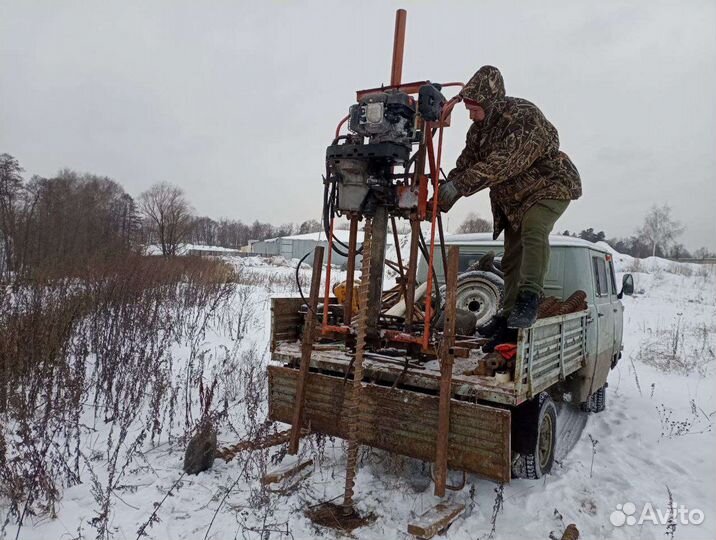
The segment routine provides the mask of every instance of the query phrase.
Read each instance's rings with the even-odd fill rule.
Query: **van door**
[[[618,297],[616,279],[616,275],[613,260],[611,255],[607,255],[606,258],[608,265],[610,281],[610,289],[612,305],[612,310],[614,314],[614,341],[613,354],[618,356],[616,358],[617,360],[622,349],[623,331],[623,315],[624,307]]]
[[[610,368],[614,352],[615,342],[615,322],[616,314],[613,310],[608,272],[607,267],[606,254],[599,252],[591,251],[592,272],[594,283],[594,298],[596,310],[597,338],[597,346],[596,365],[594,369],[594,378],[590,385],[592,393],[604,384]]]

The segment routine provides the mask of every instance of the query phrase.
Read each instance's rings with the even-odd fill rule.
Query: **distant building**
[[[191,256],[226,256],[237,255],[241,252],[238,249],[226,248],[219,246],[193,245],[190,244],[185,246],[184,254]]]
[[[312,253],[304,261],[310,264],[313,260],[312,251],[319,245],[325,247],[324,260],[324,265],[327,261],[328,255],[328,243],[325,233],[320,232],[266,239],[262,241],[257,241],[252,244],[252,253],[264,256],[281,256],[287,259],[299,259],[308,253]],[[343,266],[347,258],[334,251],[331,256],[331,265]],[[347,246],[349,239],[349,230],[336,230],[333,235]],[[357,246],[361,247],[363,240],[363,231],[357,231]],[[387,246],[393,246],[392,237],[389,236]],[[343,251],[347,251],[347,248],[339,247]],[[359,258],[357,264],[361,263]]]
[[[217,246],[211,246],[195,244],[182,244],[177,247],[176,254],[186,256],[224,256],[239,255],[241,250]],[[162,255],[161,245],[150,245],[145,248],[145,254],[150,255]]]

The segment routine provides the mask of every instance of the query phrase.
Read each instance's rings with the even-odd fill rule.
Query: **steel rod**
[[[292,422],[291,434],[288,453],[294,456],[297,452],[301,434],[303,411],[305,399],[305,388],[309,370],[314,338],[314,332],[317,315],[317,307],[319,298],[324,249],[322,246],[317,246],[314,251],[312,266],[312,274],[308,308],[304,324],[304,329],[301,344],[301,357],[299,374],[297,382]]]
[[[450,419],[450,407],[452,374],[454,358],[456,303],[456,292],[459,261],[459,246],[451,246],[448,255],[448,262],[446,272],[446,291],[444,329],[439,351],[440,355],[440,384],[438,426],[436,446],[435,495],[441,497],[445,496],[447,476],[448,446]]]
[[[404,52],[407,11],[399,8],[396,12],[392,62],[391,71],[391,85],[400,85],[402,80],[402,71]]]
[[[350,325],[352,317],[352,307],[354,292],[354,278],[356,257],[357,245],[358,214],[351,214],[350,219],[349,241],[347,265],[346,292],[344,307],[344,314],[343,325]]]

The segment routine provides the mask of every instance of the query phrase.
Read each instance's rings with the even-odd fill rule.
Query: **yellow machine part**
[[[346,280],[337,284],[333,288],[333,292],[335,296],[339,303],[343,304],[345,302],[347,291]],[[358,312],[359,306],[357,291],[360,281],[354,281],[352,303],[352,310],[354,314]]]

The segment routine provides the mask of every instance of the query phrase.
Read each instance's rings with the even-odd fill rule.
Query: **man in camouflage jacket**
[[[494,239],[505,230],[505,249],[502,264],[505,275],[505,287],[502,311],[486,325],[480,328],[481,333],[494,336],[497,343],[512,339],[516,332],[508,329],[530,327],[536,319],[537,309],[549,263],[549,235],[558,217],[563,213],[570,201],[579,198],[582,192],[579,174],[567,155],[559,150],[558,132],[534,104],[524,99],[506,96],[503,79],[498,68],[484,65],[470,80],[460,94],[474,121],[467,134],[465,147],[438,194],[441,211],[447,211],[461,197],[489,188],[494,222]]]

